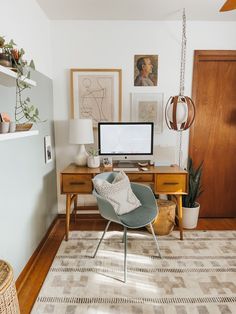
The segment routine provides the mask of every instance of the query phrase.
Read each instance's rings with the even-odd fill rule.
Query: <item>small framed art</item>
[[[48,163],[52,161],[52,151],[51,140],[51,136],[49,135],[47,136],[45,136],[44,139],[44,145],[45,159],[45,163]]]
[[[132,94],[131,95],[131,121],[134,122],[153,122],[154,124],[154,129],[155,133],[161,133],[163,130],[163,93],[134,93]]]
[[[158,55],[135,55],[134,58],[134,86],[157,86],[158,78]]]

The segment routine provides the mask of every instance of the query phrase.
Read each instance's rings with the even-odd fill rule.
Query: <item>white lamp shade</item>
[[[71,119],[69,122],[69,143],[74,144],[89,144],[94,143],[93,129],[92,120],[90,119]]]

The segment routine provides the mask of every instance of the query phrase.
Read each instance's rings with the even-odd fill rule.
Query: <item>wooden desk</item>
[[[182,195],[188,193],[188,173],[177,166],[172,167],[166,166],[162,166],[158,167],[150,166],[148,171],[126,172],[131,182],[137,182],[151,184],[155,194],[166,194],[175,195],[177,202],[180,237],[181,241],[183,239],[182,216]],[[60,175],[61,193],[66,195],[66,230],[65,228],[66,241],[68,240],[71,205],[74,200],[75,207],[77,203],[77,194],[91,194],[93,188],[91,179],[96,175],[105,171],[113,171],[102,167],[96,168],[79,167],[74,164],[70,164],[67,168],[62,171]]]

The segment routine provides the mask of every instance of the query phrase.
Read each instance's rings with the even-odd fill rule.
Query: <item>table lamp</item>
[[[79,144],[79,148],[78,153],[75,157],[74,162],[79,166],[86,166],[87,162],[88,153],[86,151],[84,144],[89,144],[94,143],[93,129],[92,120],[90,119],[71,119],[69,123],[69,140],[70,144]]]

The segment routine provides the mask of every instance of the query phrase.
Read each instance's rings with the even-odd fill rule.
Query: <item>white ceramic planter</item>
[[[199,203],[195,203],[197,204],[197,207],[191,208],[184,207],[182,208],[183,212],[183,221],[182,219],[183,228],[190,229],[192,229],[196,227],[197,225],[199,213],[200,205]]]
[[[100,167],[100,157],[98,156],[88,156],[87,161],[87,166],[90,168],[96,168]]]

